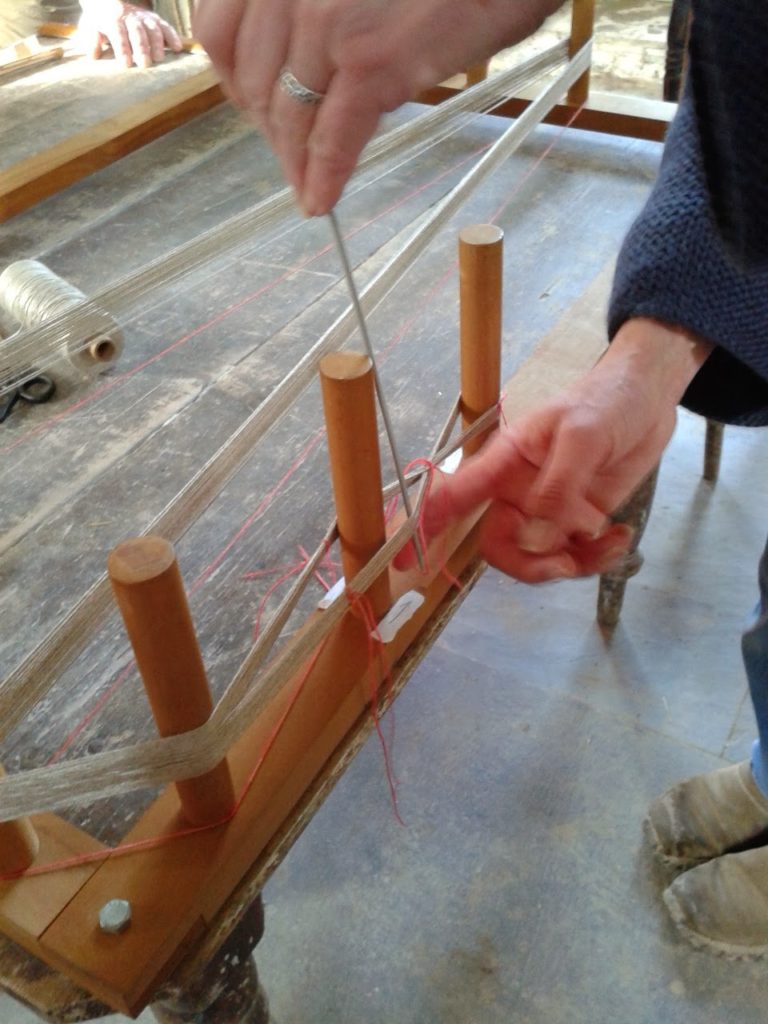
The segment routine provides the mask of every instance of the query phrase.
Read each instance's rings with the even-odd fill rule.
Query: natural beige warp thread
[[[295,671],[346,611],[346,602],[336,601],[293,648],[278,658],[259,676],[258,686],[250,687],[266,653],[260,642],[255,645],[206,724],[189,733],[146,742],[127,749],[101,753],[0,779],[0,820],[81,803],[147,785],[156,785],[204,773],[224,757],[234,741],[266,705],[283,680]],[[314,378],[320,357],[345,341],[354,329],[354,311],[350,307],[277,388],[246,421],[146,531],[177,540],[253,450],[253,446],[275,419]],[[404,246],[359,294],[366,313],[379,303],[470,193],[513,152],[589,65],[589,44],[573,58],[562,75],[552,82],[460,181],[416,226]],[[60,671],[82,651],[95,624],[102,621],[111,609],[108,580],[104,576],[14,672],[0,686],[0,737],[6,735],[46,693]],[[351,584],[355,592],[364,592],[416,529],[413,517],[397,531]]]
[[[25,375],[32,377],[62,359],[79,363],[81,349],[86,351],[105,328],[105,320],[126,326],[132,317],[145,313],[168,285],[206,266],[213,257],[235,257],[252,246],[259,233],[273,228],[296,208],[292,189],[284,189],[185,244],[156,259],[89,299],[81,294],[79,302],[55,312],[48,311],[45,319],[0,342],[0,396],[14,388]],[[561,42],[512,69],[460,92],[457,96],[388,131],[370,143],[359,165],[360,174],[394,158],[410,159],[461,129],[476,114],[490,110],[506,98],[540,79],[542,75],[564,64],[567,59],[568,41]],[[94,368],[91,355],[84,355],[88,373]],[[349,193],[367,186],[365,181],[350,186]]]

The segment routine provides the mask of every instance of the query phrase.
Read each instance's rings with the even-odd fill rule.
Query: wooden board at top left
[[[0,155],[0,223],[133,151],[223,101],[223,93],[205,55],[183,54],[177,57],[169,54],[165,62],[147,69],[124,69],[111,60],[92,61],[75,56],[0,84],[0,107],[5,125],[3,151]]]

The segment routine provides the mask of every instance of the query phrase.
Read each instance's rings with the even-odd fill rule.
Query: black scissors
[[[37,374],[18,383],[7,393],[4,404],[0,405],[0,425],[6,420],[18,402],[22,401],[31,404],[41,404],[50,400],[55,393],[56,387],[54,380],[44,374]]]

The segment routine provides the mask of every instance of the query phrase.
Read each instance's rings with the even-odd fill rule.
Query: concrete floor
[[[662,96],[667,31],[673,0],[598,0],[595,12],[595,27],[591,81],[592,88],[599,91],[619,92],[656,99]],[[548,20],[534,38],[503,52],[494,58],[491,64],[491,71],[512,65],[526,55],[546,45],[552,45],[570,33],[570,5],[566,4]]]
[[[613,636],[603,636],[594,622],[595,581],[566,582],[532,589],[488,571],[466,601],[397,703],[393,751],[405,828],[397,824],[390,805],[378,743],[369,742],[265,890],[268,929],[257,959],[277,1024],[578,1024],[724,1024],[765,1021],[765,966],[729,963],[688,948],[671,927],[659,898],[664,879],[645,849],[640,825],[649,799],[680,777],[747,756],[752,730],[737,641],[755,598],[754,570],[764,537],[765,480],[753,472],[767,443],[763,432],[728,428],[721,477],[715,488],[700,481],[703,422],[684,413],[666,460],[644,548],[647,563],[629,588],[622,620]],[[1,1024],[32,1024],[34,1017],[0,996]]]
[[[728,429],[721,480],[714,488],[700,481],[703,422],[684,414],[667,458],[644,550],[648,562],[628,592],[623,618],[613,636],[603,636],[594,622],[594,580],[528,588],[489,571],[475,588],[397,704],[394,751],[405,829],[395,823],[376,742],[368,745],[267,889],[267,934],[259,960],[278,1024],[502,1024],[609,1024],[721,1024],[765,1021],[765,965],[732,964],[690,949],[675,933],[658,898],[665,881],[645,849],[640,822],[650,799],[680,777],[747,756],[752,729],[738,649],[739,633],[755,600],[755,565],[763,544],[765,524],[746,495],[766,490],[752,470],[767,443],[762,433]]]

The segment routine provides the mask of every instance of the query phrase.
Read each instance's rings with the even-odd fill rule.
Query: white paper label
[[[461,447],[449,455],[439,466],[439,469],[446,474],[452,474],[456,472],[462,460],[463,453]]]
[[[420,592],[413,590],[407,592],[401,596],[378,625],[377,629],[371,635],[385,643],[391,642],[395,637],[400,629],[415,613],[424,602],[424,597]]]
[[[334,601],[344,592],[345,584],[345,580],[343,575],[325,594],[318,603],[318,609],[323,610],[329,608]]]

